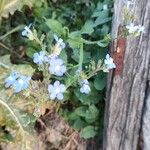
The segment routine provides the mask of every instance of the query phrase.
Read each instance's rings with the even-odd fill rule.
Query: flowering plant
[[[18,35],[18,43],[23,46],[25,53],[26,64],[13,65],[9,62],[5,62],[5,60],[9,60],[8,56],[0,61],[0,69],[2,69],[2,76],[0,81],[3,89],[0,98],[0,102],[10,110],[10,114],[15,118],[12,122],[17,122],[17,123],[21,132],[21,136],[25,137],[29,136],[26,131],[32,131],[35,122],[40,116],[44,114],[47,109],[53,107],[59,115],[63,117],[76,131],[80,132],[80,136],[86,139],[94,137],[99,133],[101,121],[103,117],[104,94],[106,83],[106,76],[108,71],[116,67],[111,56],[107,52],[107,47],[111,39],[109,33],[109,23],[111,20],[110,14],[111,3],[107,2],[95,4],[93,3],[90,7],[86,1],[86,7],[91,9],[92,14],[88,15],[88,13],[84,14],[86,19],[82,20],[82,24],[76,23],[70,26],[70,21],[63,22],[62,18],[66,15],[65,12],[60,14],[60,10],[54,9],[52,13],[56,12],[57,16],[49,16],[49,7],[45,11],[45,6],[43,7],[38,6],[33,13],[35,20],[31,21],[33,23],[28,22],[29,25],[25,26]],[[71,10],[70,12],[72,21],[73,19],[73,15]],[[43,14],[38,13],[43,8]],[[77,5],[82,5],[79,0]],[[48,14],[44,12],[48,10]]]

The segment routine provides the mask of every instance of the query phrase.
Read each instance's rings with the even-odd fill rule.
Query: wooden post
[[[145,28],[145,33],[137,37],[129,36],[126,40],[126,45],[124,57],[123,62],[123,70],[121,74],[116,74],[112,72],[108,75],[107,95],[106,104],[106,108],[104,126],[104,135],[103,150],[136,150],[137,148],[139,133],[141,127],[141,123],[144,100],[146,96],[146,90],[148,78],[148,73],[150,69],[150,9],[150,0],[134,0],[134,4],[131,9],[135,18],[134,20],[135,24],[142,24]],[[115,0],[114,5],[114,11],[113,26],[112,33],[114,38],[117,37],[119,25],[123,24],[123,6],[125,5],[124,0]],[[112,53],[113,55],[117,48],[115,43]]]

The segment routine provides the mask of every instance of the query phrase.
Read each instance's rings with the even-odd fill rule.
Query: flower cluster
[[[130,34],[131,34],[135,36],[139,36],[141,32],[142,33],[145,33],[145,27],[141,25],[135,25],[133,22],[133,18],[134,18],[132,10],[130,7],[134,5],[136,3],[131,0],[125,0],[126,8],[124,12],[124,14],[125,22],[124,20],[125,24],[124,25],[129,35]]]
[[[129,34],[135,34],[139,35],[140,33],[144,33],[145,28],[143,27],[145,26],[137,25],[139,26],[135,25],[133,24],[135,23],[130,23],[130,24],[126,26],[126,30],[127,29]]]
[[[66,90],[66,88],[64,84],[60,84],[60,82],[59,81],[55,81],[53,85],[51,84],[49,84],[48,89],[48,91],[50,95],[51,100],[53,100],[57,98],[59,100],[63,100],[64,98],[63,94]]]
[[[29,77],[22,75],[17,72],[12,72],[9,77],[5,79],[5,87],[7,88],[11,86],[12,86],[15,91],[15,93],[17,93],[28,88],[29,84],[29,82],[31,79],[31,77]]]
[[[58,76],[63,76],[63,75],[66,71],[67,70],[65,64],[64,66],[64,61],[61,59],[57,57],[55,58],[56,57],[52,58],[49,62],[50,66],[49,69],[50,74]]]
[[[106,66],[106,69],[109,70],[115,68],[116,68],[116,66],[114,62],[113,61],[113,57],[112,59],[108,53],[106,56],[106,60],[105,58],[104,62]]]
[[[56,76],[61,77],[66,73],[67,69],[64,62],[60,57],[59,59],[60,52],[64,49],[66,45],[63,41],[63,39],[59,38],[55,35],[54,36],[55,42],[56,42],[52,50],[51,54],[47,55],[47,54],[45,50],[42,50],[39,52],[34,53],[33,58],[33,62],[37,64],[39,66],[45,65],[49,67],[47,71],[49,73]],[[15,72],[14,72],[5,80],[6,86],[7,87],[8,87],[12,86],[15,90],[15,92],[20,92],[20,91],[25,89],[29,86],[29,82],[31,78],[19,74]],[[63,100],[64,98],[64,94],[66,90],[66,86],[65,85],[60,83],[60,81],[56,80],[53,84],[49,84],[48,87],[48,93],[50,97],[51,100],[57,99],[58,100]],[[89,94],[91,91],[90,85],[88,80],[82,76],[82,66],[76,70],[75,74],[78,78],[79,84],[80,86],[80,92],[84,94]],[[106,58],[104,61],[104,66],[103,71],[111,69],[116,68],[116,65],[114,63],[112,58],[107,53]],[[28,26],[27,25],[22,33],[22,35],[27,37],[30,39],[32,39],[32,35],[34,37],[32,32],[30,29],[31,25]],[[107,5],[104,5],[104,10],[107,10]],[[43,69],[46,67],[42,67]],[[80,78],[81,76],[81,79],[79,79]]]
[[[34,63],[35,63],[39,65],[41,65],[48,60],[48,59],[46,55],[45,51],[41,51],[38,53],[34,53],[33,58]]]
[[[81,85],[80,92],[85,94],[89,94],[91,90],[89,84],[88,80],[87,79],[83,79],[79,81],[80,85]]]

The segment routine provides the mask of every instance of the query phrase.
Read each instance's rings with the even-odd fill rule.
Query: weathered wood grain
[[[143,142],[141,146],[143,149],[144,150],[149,150],[150,148],[150,80],[148,83],[147,94],[145,99],[145,103],[143,111],[144,113],[143,112],[142,123],[142,135],[141,133],[143,140]]]
[[[150,0],[134,0],[135,3],[132,9],[134,15],[136,24],[140,24],[145,26],[145,33],[137,37],[127,37],[127,43],[125,52],[124,65],[122,76],[110,73],[108,77],[108,83],[107,94],[106,107],[104,129],[105,127],[104,134],[104,139],[103,150],[136,150],[137,146],[138,139],[141,126],[141,122],[142,110],[146,93],[146,88],[147,84],[149,67],[150,61]],[[113,28],[112,32],[115,39],[116,35],[117,37],[118,27],[122,23],[123,19],[123,10],[124,0],[116,0],[114,6],[114,11]]]

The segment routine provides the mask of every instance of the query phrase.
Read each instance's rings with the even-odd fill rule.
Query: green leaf
[[[80,54],[79,55],[80,51],[79,49],[73,49],[73,55],[71,56],[73,60],[76,60],[74,61],[79,62],[79,58]],[[90,62],[91,58],[91,56],[90,52],[84,52],[83,61],[83,63],[87,63]]]
[[[60,37],[64,32],[63,27],[61,23],[56,20],[52,19],[47,19],[46,21],[46,25],[55,33],[57,33]]]
[[[86,116],[86,112],[88,108],[89,107],[84,106],[80,106],[82,107],[77,107],[79,108],[75,109],[75,113],[79,116],[84,117]]]
[[[102,73],[99,73],[95,78],[94,83],[94,87],[98,90],[103,90],[106,86],[107,81],[107,77],[106,74]]]
[[[108,25],[105,24],[102,26],[101,33],[105,35],[106,34],[108,34],[109,30],[110,30]]]
[[[28,57],[33,58],[34,53],[38,52],[34,49],[30,47],[31,48],[27,48],[26,53]]]
[[[88,123],[92,123],[96,121],[99,114],[99,110],[97,109],[95,105],[91,105],[90,107],[89,105],[89,109],[86,111],[86,115],[85,118]]]
[[[80,35],[78,34],[81,32],[71,32],[68,37],[67,41],[69,44],[69,45],[72,49],[76,49],[80,48],[80,46],[83,42],[83,41]],[[76,36],[76,34],[77,34],[77,35]]]
[[[81,137],[85,139],[93,138],[97,133],[95,130],[96,129],[92,126],[88,126],[86,127],[81,131],[80,136]]]
[[[98,17],[102,19],[107,18],[109,15],[109,11],[108,10],[105,10],[101,11],[97,11],[93,13],[92,17]]]
[[[86,124],[85,121],[84,121],[80,118],[79,118],[76,120],[75,121],[73,124],[73,128],[76,128],[74,129],[79,130],[83,128],[83,126],[84,128]]]
[[[111,21],[112,18],[110,17],[106,18],[98,17],[95,21],[95,26],[101,25],[106,23],[110,21]]]
[[[74,112],[70,113],[69,114],[69,119],[72,120],[76,120],[80,118],[79,115],[78,115]]]
[[[93,27],[94,29],[94,22],[91,20],[87,20],[81,30],[81,33],[84,34],[92,34],[94,31]]]

